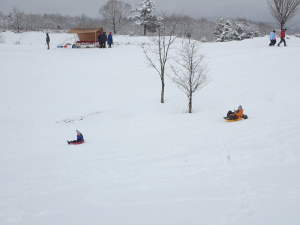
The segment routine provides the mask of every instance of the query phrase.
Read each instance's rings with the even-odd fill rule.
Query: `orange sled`
[[[226,117],[224,117],[225,121],[228,122],[236,122],[241,120],[248,119],[248,116],[247,115],[243,115],[243,117],[235,119],[230,119]]]

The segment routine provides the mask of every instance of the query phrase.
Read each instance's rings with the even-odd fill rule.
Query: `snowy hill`
[[[268,37],[236,42],[203,44],[201,48],[209,69],[210,82],[194,99],[194,115],[185,114],[186,100],[180,91],[168,80],[166,94],[167,102],[164,106],[159,103],[160,85],[158,75],[147,65],[139,43],[147,42],[148,38],[120,36],[114,38],[119,44],[111,49],[57,49],[56,45],[75,38],[68,34],[50,34],[52,49],[47,52],[44,33],[33,33],[15,34],[6,32],[1,34],[0,53],[1,68],[0,97],[1,176],[0,195],[0,225],[39,225],[77,225],[92,224],[117,225],[266,225],[300,224],[299,206],[300,196],[300,181],[299,177],[300,161],[300,120],[298,116],[300,92],[299,64],[300,50],[300,39],[291,37],[287,42],[288,48],[268,47]],[[241,103],[250,119],[236,123],[225,123],[222,118],[226,112]],[[75,128],[83,132],[87,143],[79,146],[68,146],[65,140],[75,138]]]

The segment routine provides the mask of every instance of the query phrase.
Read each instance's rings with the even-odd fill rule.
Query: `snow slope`
[[[0,225],[39,225],[79,225],[92,224],[115,225],[273,225],[300,224],[299,206],[300,194],[300,138],[300,119],[298,115],[300,92],[299,64],[300,50],[300,39],[294,38],[289,39],[287,48],[268,48],[268,38],[260,38],[238,42],[202,44],[202,48],[209,70],[210,82],[194,99],[194,115],[185,114],[186,100],[181,92],[168,80],[166,89],[167,102],[164,106],[159,103],[160,85],[158,76],[146,63],[139,43],[147,42],[148,38],[119,36],[114,38],[119,44],[111,49],[59,49],[53,47],[74,37],[68,34],[50,34],[52,50],[46,51],[44,33],[31,33],[15,34],[7,32],[1,34],[3,42],[0,46],[0,103],[1,144],[0,173]],[[250,119],[237,123],[225,123],[222,118],[226,112],[240,104],[244,106]],[[83,132],[87,143],[79,146],[68,146],[65,140],[75,138],[75,128]]]

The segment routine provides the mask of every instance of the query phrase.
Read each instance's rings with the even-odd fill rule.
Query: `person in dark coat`
[[[101,49],[103,45],[102,42],[102,32],[101,32],[98,37],[99,46]]]
[[[50,47],[50,38],[48,33],[46,33],[46,38],[47,48],[49,51]]]
[[[108,36],[107,43],[109,48],[111,48],[111,47],[113,43],[113,41],[112,32],[110,32]]]
[[[100,33],[100,34],[98,38],[99,43],[100,47],[101,48],[105,48],[106,46],[107,36],[105,32],[104,32]]]
[[[78,130],[76,130],[77,135],[77,139],[72,141],[67,141],[69,145],[70,144],[80,144],[84,143],[84,139],[82,133]]]

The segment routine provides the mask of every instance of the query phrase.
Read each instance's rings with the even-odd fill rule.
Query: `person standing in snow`
[[[101,32],[98,37],[99,46],[101,49],[103,44],[102,43],[102,32]]]
[[[103,48],[106,48],[106,43],[108,39],[106,32],[104,32],[103,35],[103,42],[104,40],[103,44]]]
[[[276,43],[276,32],[274,29],[270,34],[270,42],[269,46],[274,46]]]
[[[280,41],[278,44],[278,47],[280,47],[280,45],[283,41],[285,48],[287,46],[286,43],[286,39],[285,41],[286,36],[286,32],[287,28],[286,30],[285,28],[281,30],[280,35],[281,40]]]
[[[46,38],[47,48],[49,51],[50,47],[50,38],[48,33],[46,33]]]
[[[98,37],[100,48],[106,48],[106,46],[107,36],[105,32],[101,32],[103,33],[100,33],[99,37]]]
[[[84,143],[84,139],[82,133],[78,130],[76,130],[77,135],[77,139],[72,141],[67,141],[69,145],[70,144],[80,144]]]
[[[110,32],[107,39],[107,43],[109,48],[111,48],[111,47],[113,43],[113,41],[112,32]]]

